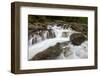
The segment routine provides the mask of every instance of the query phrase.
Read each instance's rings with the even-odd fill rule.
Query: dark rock
[[[68,27],[68,24],[64,24],[63,27],[64,29],[68,29],[69,25]]]
[[[31,60],[42,60],[55,59],[60,55],[63,50],[61,49],[60,44],[61,43],[58,43],[54,46],[50,47],[45,50],[41,52],[40,52],[34,56]]]
[[[60,43],[60,46],[63,48],[67,46],[70,42],[71,41],[68,41]]]
[[[55,38],[56,37],[54,31],[52,30],[48,30],[47,35],[48,40],[50,38]]]
[[[75,33],[70,36],[70,40],[73,45],[78,45],[76,46],[80,45],[82,45],[80,44],[86,40],[86,37],[81,33]]]
[[[66,46],[68,47],[66,47],[62,50],[65,50],[63,52],[65,57],[66,57],[72,54],[72,50],[71,52],[70,47]]]
[[[63,24],[62,23],[58,23],[57,26],[60,27],[58,26],[63,26]]]
[[[87,35],[87,32],[88,28],[86,24],[81,24],[73,23],[71,27],[72,29],[76,31],[81,32]]]

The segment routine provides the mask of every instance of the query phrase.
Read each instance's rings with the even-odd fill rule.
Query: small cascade
[[[58,59],[77,59],[84,58],[88,58],[88,45],[87,41],[88,43],[87,39],[84,43],[83,35],[84,37],[84,33],[82,36],[81,32],[73,30],[71,26],[72,25],[64,24],[59,25],[56,23],[50,25],[49,23],[46,28],[47,29],[40,29],[33,32],[32,33],[29,37],[29,59],[30,59],[36,55],[37,54],[44,51],[45,50],[52,46],[54,46],[57,44],[55,43],[60,43],[61,47],[63,51],[62,50],[61,55],[58,56]],[[72,39],[75,38],[77,37],[80,39],[74,39],[76,40]],[[58,54],[59,49],[58,51],[56,51]],[[77,43],[77,45],[73,45],[75,44]],[[52,51],[52,53],[51,56],[53,53]],[[49,52],[48,54],[50,54]],[[76,34],[77,33],[79,34]],[[46,44],[48,45],[45,45]]]
[[[47,39],[56,38],[64,38],[62,37],[66,38],[70,38],[69,37],[72,32],[72,30],[69,26],[68,28],[68,25],[65,24],[61,26],[57,26],[57,24],[52,24],[54,25],[49,25],[48,24],[47,29],[43,30],[45,29],[41,30],[39,30],[32,33],[31,38],[29,40],[29,46],[33,46],[32,45],[45,40]]]

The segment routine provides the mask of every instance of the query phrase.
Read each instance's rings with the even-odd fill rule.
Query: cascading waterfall
[[[58,38],[67,37],[65,38],[69,37],[72,32],[73,32],[71,28],[70,27],[66,29],[64,28],[66,27],[57,26],[56,24],[54,25],[48,25],[47,30],[43,30],[37,31],[33,34],[29,40],[29,46],[33,46],[32,45],[47,39],[54,38]],[[64,34],[65,33],[67,34]],[[63,35],[64,35],[64,36],[63,37]]]
[[[34,34],[32,34],[30,39],[29,40],[29,58],[30,60],[33,56],[41,51],[42,51],[47,48],[54,45],[58,42],[66,42],[70,41],[70,35],[74,33],[81,33],[73,30],[72,30],[70,26],[72,25],[69,25],[69,27],[65,25],[65,24],[61,26],[57,26],[57,24],[52,24],[54,25],[49,25],[48,24],[47,29],[43,30],[39,30],[35,32],[32,33]],[[64,53],[60,56],[59,55],[59,59],[62,58],[60,59],[65,59],[69,58],[67,59],[80,58],[87,58],[87,53],[88,55],[87,50],[88,49],[83,47],[86,46],[87,46],[87,40],[86,42],[79,46],[75,46],[71,44],[70,44],[63,47],[68,47],[72,48],[68,51],[65,50],[67,48],[64,48],[65,51],[65,55],[63,55]],[[37,48],[35,47],[41,47],[39,48],[35,49]],[[81,52],[82,50],[82,56],[81,54],[80,50]],[[42,44],[39,43],[42,42]],[[46,46],[41,46],[44,45]],[[85,50],[86,52],[83,51]],[[45,45],[46,44],[48,45]]]

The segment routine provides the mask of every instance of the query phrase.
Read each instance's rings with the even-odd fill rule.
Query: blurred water
[[[74,33],[79,33],[79,32],[72,30],[69,26],[68,28],[64,28],[60,26],[57,26],[56,24],[52,26],[49,25],[47,28],[47,30],[43,31],[41,31],[42,35],[39,34],[39,32],[35,34],[30,38],[29,43],[29,59],[30,59],[38,53],[42,51],[43,51],[51,46],[57,45],[55,44],[59,42],[61,43],[70,41],[70,35]],[[80,46],[76,46],[69,43],[70,44],[63,46],[69,48],[69,50],[67,49],[68,50],[64,49],[64,50],[58,58],[59,59],[75,59],[88,58],[88,52],[87,48],[88,50],[88,44],[86,40],[85,42],[83,42]],[[67,36],[62,36],[62,35],[66,35]],[[62,34],[65,33],[67,34]],[[51,31],[48,31],[49,30]]]

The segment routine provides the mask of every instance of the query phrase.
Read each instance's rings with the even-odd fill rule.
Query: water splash
[[[66,29],[63,27],[55,25],[50,26],[49,24],[46,30],[44,30],[36,31],[31,37],[29,40],[29,46],[33,46],[32,45],[47,39],[54,38],[63,38],[64,37],[69,38],[69,37],[73,32],[77,32],[75,31],[73,31],[70,27]]]
[[[47,29],[45,30],[41,30],[37,31],[34,33],[33,34],[29,40],[29,59],[30,59],[38,53],[48,48],[48,47],[56,45],[56,43],[60,42],[61,43],[70,41],[70,35],[74,33],[81,33],[71,29],[71,27],[66,27],[65,29],[65,25],[63,26],[57,26],[57,24],[53,24],[55,25],[48,25]],[[75,46],[69,43],[68,45],[62,47],[62,48],[65,47],[71,48],[69,50],[67,49],[66,51],[66,48],[64,48],[65,51],[64,50],[58,58],[59,59],[77,59],[84,58],[88,58],[88,49],[87,51],[88,46],[87,48],[88,44],[86,40],[85,42],[80,45],[81,46]]]

